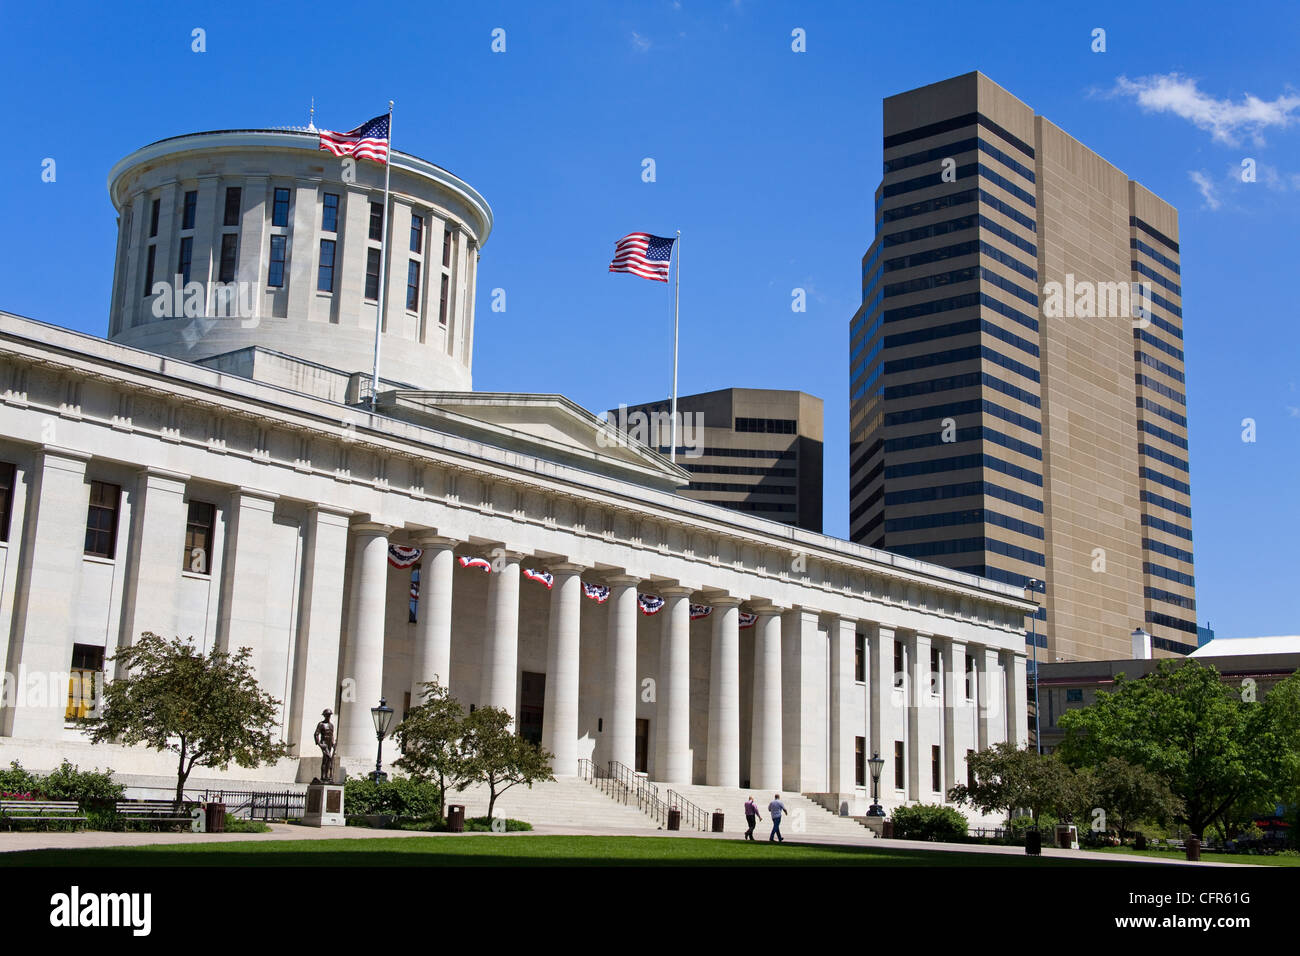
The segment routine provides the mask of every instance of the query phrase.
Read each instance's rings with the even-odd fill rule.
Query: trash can
[[[464,805],[448,805],[447,821],[449,832],[458,833],[464,832],[465,826],[465,809]]]
[[[224,803],[218,802],[210,802],[205,805],[205,828],[207,833],[225,833],[225,819],[226,807]]]
[[[891,819],[882,820],[882,827],[881,838],[890,839],[894,838],[894,823]]]
[[[1136,850],[1143,851],[1147,849],[1147,839],[1143,833],[1138,832],[1135,838],[1134,845]]]
[[[712,824],[711,828],[713,833],[720,833],[724,832],[724,824],[725,814],[719,809],[712,812]]]
[[[1026,831],[1026,838],[1025,851],[1027,855],[1041,855],[1041,832],[1035,828]]]
[[[679,808],[669,808],[667,815],[667,829],[671,831],[680,831],[681,811]]]
[[[1186,854],[1187,861],[1201,861],[1201,840],[1194,836],[1190,836],[1185,840]]]

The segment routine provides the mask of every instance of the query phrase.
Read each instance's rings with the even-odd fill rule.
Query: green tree
[[[129,745],[142,743],[156,750],[177,754],[176,806],[181,805],[186,780],[196,765],[224,769],[232,762],[248,769],[286,756],[287,746],[276,739],[279,702],[259,687],[250,662],[251,651],[246,646],[233,655],[215,648],[205,657],[187,639],[168,640],[146,631],[135,645],[119,650],[114,658],[122,675],[105,684],[102,718],[79,721],[89,729],[92,742],[116,741]]]
[[[489,789],[488,822],[492,820],[496,798],[521,782],[531,787],[534,782],[555,780],[549,764],[554,755],[512,732],[510,714],[502,708],[482,707],[466,716],[463,723],[464,730],[465,776],[469,782],[485,782]]]
[[[422,685],[423,702],[409,711],[394,733],[403,755],[393,763],[416,780],[429,782],[437,789],[437,813],[445,817],[444,804],[447,787],[459,791],[467,782],[467,759],[463,743],[465,715],[461,704],[436,680]]]
[[[1171,791],[1163,779],[1145,768],[1118,757],[1109,757],[1096,768],[1089,768],[1083,771],[1093,782],[1090,788],[1092,799],[1115,821],[1122,844],[1126,832],[1141,819],[1161,824],[1180,815],[1182,808],[1181,801]]]
[[[949,791],[948,798],[954,802],[973,805],[983,813],[1000,811],[1009,816],[1018,809],[1030,811],[1036,826],[1045,811],[1061,817],[1070,815],[1078,805],[1078,785],[1072,770],[1053,755],[1039,755],[1036,751],[1020,749],[1010,742],[1000,742],[967,758],[974,785],[960,784]]]
[[[1273,689],[1283,691],[1276,701],[1243,702],[1239,691],[1222,683],[1216,669],[1195,659],[1162,662],[1155,672],[1134,681],[1119,675],[1114,692],[1099,692],[1095,704],[1061,714],[1059,725],[1066,733],[1059,752],[1073,766],[1099,766],[1109,757],[1118,757],[1161,777],[1182,806],[1173,817],[1202,839],[1206,828],[1239,801],[1253,801],[1276,794],[1283,779],[1300,765],[1295,727],[1300,726],[1300,685],[1294,676]]]

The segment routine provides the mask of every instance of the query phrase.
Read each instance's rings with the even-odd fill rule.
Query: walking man
[[[755,840],[753,836],[757,821],[761,819],[761,815],[752,795],[751,795],[746,802],[744,806],[744,812],[748,825],[748,829],[745,834],[746,839],[751,841]]]
[[[773,827],[769,838],[769,842],[784,842],[784,839],[780,832],[780,823],[782,814],[786,813],[787,809],[781,800],[778,792],[769,805],[769,813],[773,823]]]

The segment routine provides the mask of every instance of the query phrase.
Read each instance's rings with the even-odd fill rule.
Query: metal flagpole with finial
[[[677,267],[675,273],[674,303],[673,344],[673,365],[671,411],[671,432],[670,461],[675,463],[675,459],[677,444],[677,403],[678,381],[678,347],[680,272],[680,241],[681,231],[677,230],[675,243],[677,259]]]
[[[384,322],[387,296],[386,291],[388,280],[387,258],[388,242],[388,213],[391,165],[393,153],[392,121],[394,101],[389,100],[388,147],[385,165],[385,189],[381,225],[381,258],[380,283],[374,343],[374,364],[372,374],[370,404],[372,413],[376,408],[379,379],[379,367],[381,344],[381,332]]]
[[[311,99],[311,104],[309,112],[309,122],[308,131],[315,131],[314,120],[314,95]]]

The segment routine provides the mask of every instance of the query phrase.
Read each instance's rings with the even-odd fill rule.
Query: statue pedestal
[[[302,821],[302,825],[318,827],[346,825],[343,803],[344,799],[344,788],[342,784],[313,782],[307,787],[305,811]]]

